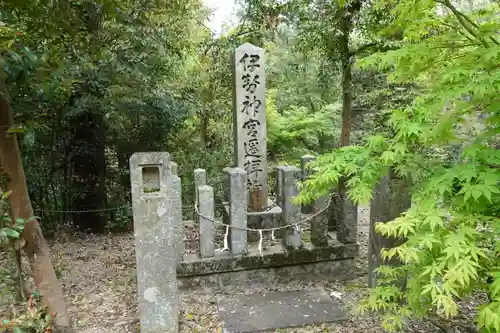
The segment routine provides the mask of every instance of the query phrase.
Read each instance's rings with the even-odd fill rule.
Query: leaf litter
[[[134,242],[133,233],[101,235],[88,235],[65,231],[49,241],[55,270],[61,282],[74,326],[78,333],[139,333]],[[332,281],[317,282],[297,281],[283,285],[271,284],[267,285],[235,286],[224,290],[224,294],[237,295],[278,291],[323,288],[341,303],[350,314],[350,319],[342,322],[317,324],[297,328],[276,330],[275,333],[318,333],[322,332],[341,333],[383,333],[379,318],[374,315],[356,316],[352,310],[360,299],[366,295],[367,252],[369,223],[369,208],[359,208],[358,240],[360,245],[360,254],[356,260],[357,278],[347,283]],[[216,297],[222,293],[215,294],[208,290],[182,294],[180,300],[181,317],[180,322],[180,332],[184,333],[223,332],[218,315]],[[468,302],[463,302],[464,315],[457,319],[460,325],[442,325],[449,328],[446,332],[472,332],[470,326],[475,306],[482,299],[474,299]],[[436,325],[427,320],[412,320],[405,327],[405,332],[443,332]],[[193,223],[185,225],[185,236],[186,252],[193,253],[198,251],[198,234]],[[7,317],[12,310],[12,297],[3,292],[0,296],[0,319]],[[217,230],[216,245],[222,249],[224,230]],[[0,264],[8,258],[0,252]]]

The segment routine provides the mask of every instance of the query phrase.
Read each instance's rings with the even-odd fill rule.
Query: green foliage
[[[19,314],[15,314],[12,320],[5,319],[0,322],[0,331],[7,333],[49,333],[53,331],[53,318],[55,317],[48,313],[46,307],[41,303],[39,295],[31,295],[29,299],[26,303],[26,312]]]
[[[421,92],[408,107],[394,110],[389,120],[390,133],[380,134],[367,138],[363,145],[345,147],[320,157],[314,165],[320,171],[302,185],[300,201],[308,201],[317,196],[326,193],[342,178],[346,177],[350,199],[366,204],[372,198],[372,189],[389,168],[393,168],[398,176],[412,180],[412,207],[395,220],[376,226],[376,231],[385,236],[405,239],[402,245],[382,252],[383,259],[396,258],[404,264],[396,267],[382,266],[378,271],[382,282],[361,305],[362,310],[384,312],[383,327],[389,330],[401,329],[406,318],[434,314],[444,317],[457,316],[459,309],[457,301],[474,292],[482,291],[488,294],[490,301],[477,309],[477,327],[482,332],[500,332],[499,266],[500,235],[500,175],[499,132],[500,102],[498,91],[500,84],[500,49],[497,32],[500,27],[497,4],[492,4],[468,14],[461,12],[448,1],[439,2],[448,10],[445,14],[439,14],[436,1],[378,1],[379,5],[392,4],[395,22],[378,33],[382,34],[404,30],[404,42],[399,49],[373,55],[362,61],[361,65],[390,71],[390,78],[397,83],[415,83],[421,87]],[[407,278],[407,288],[402,290],[392,284],[402,278]],[[459,150],[456,154],[452,148],[459,146]],[[484,283],[489,277],[493,283]]]
[[[340,105],[326,105],[316,112],[313,112],[305,107],[298,107],[294,106],[279,112],[276,108],[274,97],[276,90],[269,90],[266,104],[266,113],[268,126],[267,130],[268,140],[268,152],[274,161],[283,163],[288,162],[296,163],[302,155],[309,153],[315,153],[321,150],[325,143],[330,143],[329,148],[338,136],[339,113]],[[337,121],[333,120],[337,117]]]
[[[14,221],[12,221],[8,207],[9,207],[8,200],[7,202],[10,192],[3,192],[0,198],[0,205],[2,208],[0,219],[0,245],[9,245],[13,246],[14,243],[19,240],[25,224],[27,220],[18,218]]]

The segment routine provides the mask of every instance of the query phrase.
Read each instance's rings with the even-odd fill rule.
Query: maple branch
[[[489,47],[488,43],[469,26],[468,22],[464,18],[463,14],[458,11],[449,0],[436,0],[436,2],[440,3],[447,7],[452,12],[459,22],[463,28],[479,41],[487,48],[489,48]]]
[[[351,57],[352,56],[356,55],[369,48],[375,46],[379,45],[378,44],[377,42],[371,42],[366,44],[365,44],[361,46],[355,50],[350,52]]]

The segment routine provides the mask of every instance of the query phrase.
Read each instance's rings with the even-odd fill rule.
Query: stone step
[[[269,331],[280,329],[297,327],[305,325],[317,324],[345,320],[349,318],[339,301],[333,298],[323,289],[306,290],[277,292],[272,292],[265,294],[258,294],[234,296],[234,295],[221,296],[217,299],[219,314],[225,333],[249,333]]]

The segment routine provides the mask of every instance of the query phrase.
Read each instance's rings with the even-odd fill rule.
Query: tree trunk
[[[342,77],[342,127],[340,141],[340,147],[348,146],[350,142],[350,137],[352,121],[352,71],[351,56],[349,48],[350,19],[345,17],[344,14],[339,23],[339,27],[342,35],[339,39],[339,50],[341,55]]]
[[[36,286],[50,313],[56,313],[55,323],[57,332],[73,332],[67,307],[64,301],[62,289],[54,271],[48,246],[44,238],[38,221],[33,218],[33,211],[29,196],[16,133],[8,133],[8,129],[13,125],[13,115],[6,87],[0,87],[0,108],[0,164],[9,179],[8,190],[12,191],[9,197],[9,202],[13,218],[31,219],[26,223],[22,236],[25,242],[24,250],[30,262],[34,276]]]
[[[342,71],[342,126],[340,140],[340,147],[348,146],[350,142],[352,119],[352,70],[351,53],[349,47],[349,37],[352,27],[352,13],[357,7],[349,9],[345,7],[339,10],[339,24],[340,36],[338,39],[338,45],[340,56]],[[337,192],[332,194],[331,201],[332,204],[329,210],[329,231],[335,231],[338,229],[338,225],[344,217],[343,207],[343,203],[347,198],[346,189],[344,180],[340,180],[338,185]]]
[[[73,145],[71,148],[71,163],[73,172],[71,182],[72,195],[71,210],[76,211],[72,215],[73,224],[82,231],[87,231],[100,233],[104,231],[106,226],[107,215],[99,210],[106,208],[106,189],[105,185],[106,171],[105,142],[104,120],[102,115],[91,111],[87,110],[73,117],[72,121],[73,135]]]

